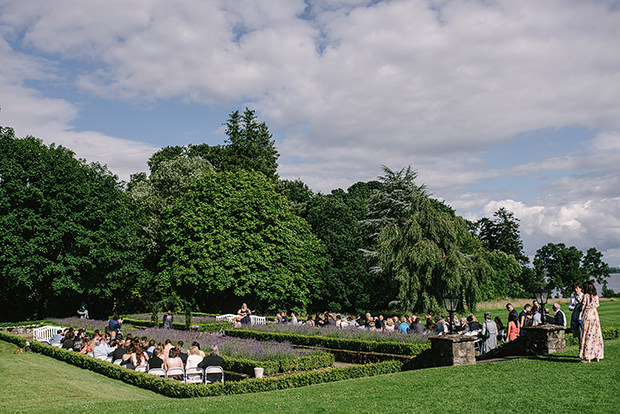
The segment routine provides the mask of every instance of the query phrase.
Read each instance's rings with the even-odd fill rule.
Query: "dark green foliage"
[[[398,298],[402,309],[428,313],[442,311],[442,297],[451,291],[461,295],[466,306],[473,310],[481,297],[481,284],[491,276],[492,270],[482,254],[480,243],[468,231],[465,221],[444,209],[437,208],[438,203],[423,195],[419,195],[402,215],[403,219],[383,228],[379,238],[379,251],[381,267],[393,275],[399,286]]]
[[[305,218],[307,213],[308,205],[313,196],[312,190],[304,183],[298,179],[293,181],[289,180],[278,180],[276,186],[276,190],[286,198],[295,213],[299,216]]]
[[[565,297],[570,296],[573,289],[573,284],[578,283],[582,284],[587,280],[595,281],[606,286],[607,281],[605,279],[609,277],[609,267],[606,263],[602,261],[602,254],[594,248],[590,248],[585,255],[574,246],[567,247],[562,243],[557,244],[549,243],[537,250],[534,260],[534,267],[537,279],[546,284],[547,288],[560,290]]]
[[[3,287],[0,291],[0,319],[18,319],[47,314],[72,314],[86,301],[92,316],[109,312],[115,298],[120,302],[135,296],[136,280],[145,277],[141,264],[142,245],[136,235],[135,221],[117,178],[100,164],[88,164],[75,158],[73,153],[64,147],[46,146],[38,139],[31,137],[18,139],[11,128],[0,128],[0,282]]]
[[[323,283],[318,300],[313,304],[313,309],[320,310],[358,312],[371,306],[369,292],[373,287],[367,284],[370,278],[361,250],[363,246],[365,233],[359,221],[365,217],[367,210],[367,201],[340,190],[334,190],[331,194],[327,195],[318,194],[311,199],[307,205],[306,219],[311,226],[313,231],[326,247],[329,261],[322,275]]]
[[[480,219],[476,224],[478,230],[477,233],[485,248],[490,251],[499,250],[507,254],[512,254],[524,267],[530,260],[523,254],[523,243],[520,237],[519,223],[519,219],[515,217],[513,212],[509,211],[503,207],[494,213],[493,219],[485,218]]]
[[[169,284],[181,296],[198,304],[202,310],[225,308],[230,311],[237,309],[242,298],[254,309],[269,311],[284,309],[299,311],[306,308],[316,293],[323,264],[323,246],[312,234],[307,223],[293,213],[283,197],[276,192],[274,182],[260,173],[240,170],[236,172],[222,172],[205,176],[192,185],[174,207],[166,213],[162,235],[166,250],[160,263],[162,271],[159,277],[160,283]]]
[[[203,322],[198,325],[198,331],[203,332],[217,332],[223,329],[232,328],[232,322],[213,322]],[[152,320],[146,320],[127,318],[123,318],[124,323],[137,327],[151,327],[155,326]],[[172,327],[173,329],[182,330],[188,330],[187,325],[185,321],[183,322],[173,322]]]
[[[481,251],[482,256],[492,269],[491,275],[480,284],[481,292],[481,299],[486,300],[503,297],[520,297],[529,296],[533,290],[525,291],[521,283],[522,267],[512,254],[508,254],[500,250],[494,250],[492,251]]]
[[[27,340],[24,338],[20,336],[10,334],[0,330],[0,340],[7,342],[13,343],[14,344],[21,348],[25,348],[27,345]]]
[[[338,349],[367,352],[372,352],[401,355],[416,355],[422,351],[430,348],[430,343],[412,343],[364,340],[329,337],[316,335],[316,336],[282,332],[272,332],[247,329],[234,329],[226,331],[226,335],[243,338],[251,338],[259,340],[272,340],[281,342],[286,341],[296,345],[311,346],[321,346],[330,349]]]

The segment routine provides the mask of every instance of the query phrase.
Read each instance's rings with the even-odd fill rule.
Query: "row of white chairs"
[[[224,383],[224,369],[220,366],[209,366],[205,369],[197,367],[192,367],[185,370],[181,368],[171,368],[166,371],[162,368],[154,368],[147,370],[147,365],[142,365],[135,368],[137,372],[147,372],[150,374],[182,381],[186,383],[202,383],[209,384],[212,382],[207,379],[207,375],[212,374],[220,374],[222,383]]]
[[[250,315],[251,325],[265,325],[266,323],[266,317],[262,316]],[[226,314],[222,315],[216,316],[216,321],[221,321],[234,322],[234,319],[240,315],[234,314]]]

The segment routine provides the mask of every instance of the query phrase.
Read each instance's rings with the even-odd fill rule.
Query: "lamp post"
[[[449,332],[450,334],[454,333],[454,313],[456,312],[457,308],[460,298],[454,292],[450,292],[449,294],[443,297],[445,308],[449,312],[450,316],[450,321]]]
[[[539,303],[541,306],[541,323],[543,324],[547,323],[545,321],[546,318],[545,305],[546,304],[548,299],[549,291],[545,289],[540,286],[534,293],[536,299]]]

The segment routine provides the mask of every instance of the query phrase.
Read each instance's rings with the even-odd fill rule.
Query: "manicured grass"
[[[345,413],[388,412],[569,412],[578,411],[591,413],[616,412],[620,406],[620,341],[608,341],[605,345],[606,358],[598,363],[582,364],[577,357],[577,351],[574,347],[561,354],[530,359],[523,359],[470,366],[436,368],[265,393],[179,400],[167,398],[129,386],[39,355],[29,354],[0,354],[0,412],[124,412],[230,412],[298,412],[302,413],[329,412]]]
[[[506,299],[498,301],[482,303],[474,314],[479,321],[484,321],[484,311],[490,311],[493,317],[500,316],[505,325],[507,321],[508,313],[505,308],[506,303],[512,303],[517,311],[522,311],[524,303],[531,303],[531,300],[521,299]],[[607,299],[602,297],[600,301],[599,314],[602,327],[620,327],[620,301],[616,298]],[[551,299],[545,307],[552,310],[551,306],[558,301],[568,320],[567,322],[570,326],[570,317],[571,313],[568,309],[568,299]]]

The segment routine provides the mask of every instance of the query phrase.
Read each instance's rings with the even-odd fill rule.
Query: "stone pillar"
[[[549,354],[559,352],[564,350],[566,346],[565,339],[565,328],[559,325],[547,324],[540,325],[522,328],[524,330],[525,334],[523,338],[525,341],[525,355],[538,355]]]
[[[430,336],[433,362],[435,366],[467,365],[476,363],[474,343],[477,337],[472,336],[467,336],[456,334],[448,334],[450,335]]]

